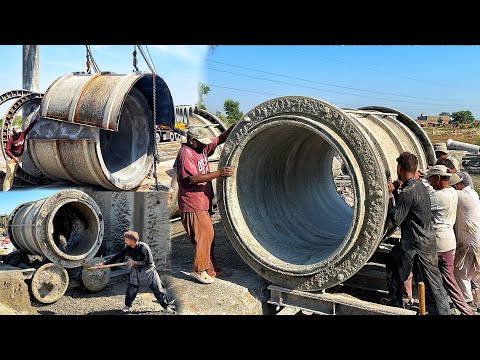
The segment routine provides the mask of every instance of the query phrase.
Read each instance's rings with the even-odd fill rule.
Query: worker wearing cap
[[[443,158],[450,160],[453,164],[456,170],[460,170],[460,165],[459,161],[452,156],[451,156],[449,151],[447,149],[446,143],[435,143],[434,146],[435,155],[437,160]]]
[[[392,201],[389,202],[388,218],[397,226],[401,226],[401,237],[399,245],[394,247],[388,256],[387,271],[387,283],[389,291],[388,297],[381,299],[382,304],[402,307],[402,287],[412,271],[417,281],[425,281],[426,305],[428,313],[432,315],[450,315],[447,293],[442,284],[442,280],[438,265],[437,250],[431,220],[432,213],[427,188],[415,177],[418,165],[418,158],[410,152],[402,152],[397,159],[397,174],[399,180],[388,184],[388,190],[395,197],[395,207]]]
[[[12,134],[9,138],[7,142],[6,149],[6,154],[13,160],[18,164],[21,161],[20,158],[24,151],[24,143],[26,137],[39,120],[39,113],[37,112],[34,116],[28,127],[22,131],[20,126],[14,126],[12,130]]]
[[[454,263],[454,274],[458,285],[466,301],[472,308],[476,309],[472,292],[472,282],[478,285],[480,282],[480,206],[479,194],[464,182],[463,173],[459,172],[451,176],[449,181],[449,185],[456,190],[458,197],[458,202],[455,226],[454,226],[456,237],[456,247]]]
[[[450,173],[454,174],[461,170],[458,167],[459,162],[454,162],[455,159],[453,158],[440,157],[436,162],[435,165],[443,165],[445,166],[449,169]],[[473,189],[473,181],[471,177],[466,171],[462,171],[462,177],[465,184]]]
[[[190,276],[202,283],[209,284],[213,282],[215,277],[220,277],[227,273],[220,269],[215,259],[214,250],[214,231],[212,222],[210,217],[212,212],[212,202],[214,195],[213,191],[212,180],[221,177],[228,177],[233,176],[235,170],[231,167],[223,167],[211,173],[208,157],[213,154],[217,146],[224,143],[235,125],[235,123],[217,137],[211,137],[205,128],[196,126],[187,128],[187,142],[183,144],[179,151],[174,165],[178,186],[178,202],[182,223],[189,237],[190,241],[194,246],[194,259]]]
[[[161,280],[156,268],[151,250],[148,244],[139,241],[139,234],[135,231],[129,230],[124,233],[124,240],[125,246],[111,258],[103,263],[96,265],[108,265],[127,258],[129,259],[127,264],[131,269],[129,277],[129,282],[127,286],[126,292],[124,312],[130,312],[132,304],[138,293],[140,285],[148,286],[152,291],[159,303],[162,307],[162,311],[173,313],[174,304],[168,300],[166,288]]]
[[[458,197],[457,191],[449,186],[449,180],[452,175],[444,165],[434,165],[425,175],[428,182],[427,188],[430,196],[432,215],[432,223],[437,246],[438,264],[443,281],[443,285],[454,305],[463,315],[470,315],[474,313],[466,302],[458,285],[454,275],[454,263],[456,244],[456,240],[453,227],[456,220]]]
[[[8,191],[13,181],[14,176],[19,163],[22,162],[20,158],[24,151],[25,147],[24,145],[26,137],[38,121],[40,116],[38,111],[34,115],[33,119],[25,130],[22,131],[20,126],[14,126],[12,129],[12,135],[8,138],[6,146],[6,154],[12,159],[7,161],[7,173],[3,185],[3,191]]]

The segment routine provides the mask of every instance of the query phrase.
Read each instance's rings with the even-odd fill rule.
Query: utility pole
[[[22,81],[23,90],[28,90],[32,92],[39,92],[39,45],[23,45],[23,54],[22,58],[23,62]],[[38,169],[34,166],[32,161],[25,150],[24,156],[22,156],[22,170],[33,176],[38,176],[40,173]],[[22,129],[25,129],[30,123],[31,119],[31,115],[38,107],[34,105],[26,105],[22,107]]]
[[[23,45],[23,72],[22,76],[23,80],[22,84],[24,89],[34,92],[39,92],[39,45]],[[23,107],[23,116],[22,127],[24,128],[28,126],[29,120],[28,118],[33,111],[35,110],[35,106]]]

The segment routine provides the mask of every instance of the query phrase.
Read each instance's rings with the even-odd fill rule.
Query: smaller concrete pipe
[[[11,214],[8,231],[11,241],[17,249],[31,255],[40,255],[47,258],[54,263],[62,265],[67,268],[74,268],[93,258],[102,244],[104,231],[103,217],[99,208],[93,199],[83,192],[76,190],[62,190],[44,199],[19,205]]]
[[[467,151],[470,153],[476,154],[480,154],[480,146],[467,143],[458,141],[454,141],[453,139],[448,139],[446,145],[448,150],[454,150]]]

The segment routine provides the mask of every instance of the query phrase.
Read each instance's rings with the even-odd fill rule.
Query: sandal
[[[213,283],[214,280],[215,279],[208,275],[206,271],[202,271],[201,273],[196,272],[192,272],[191,271],[190,276],[194,278],[200,282],[205,284],[209,284]]]

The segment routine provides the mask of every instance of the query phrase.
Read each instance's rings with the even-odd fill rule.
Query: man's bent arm
[[[28,134],[36,124],[38,121],[38,117],[36,117],[29,125],[25,130],[23,130],[24,136],[25,138]]]
[[[11,138],[12,137],[10,137],[7,142],[6,149],[6,154],[12,159],[16,158],[15,157],[11,152],[11,150],[13,142]]]
[[[106,265],[114,263],[119,260],[122,259],[122,261],[125,257],[126,253],[126,246],[123,248],[118,252],[113,257],[103,263]]]
[[[220,171],[216,170],[218,171],[211,172],[207,174],[203,174],[199,173],[195,175],[191,176],[188,177],[189,181],[194,184],[205,182],[207,182],[209,181],[217,178],[220,177]]]
[[[233,129],[236,125],[238,123],[234,123],[225,131],[221,134],[220,134],[218,138],[219,138],[219,144],[223,144],[226,140]]]
[[[387,215],[397,227],[403,222],[407,215],[412,205],[413,199],[411,195],[405,193],[403,191],[396,202],[396,206],[390,209]]]

